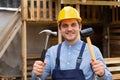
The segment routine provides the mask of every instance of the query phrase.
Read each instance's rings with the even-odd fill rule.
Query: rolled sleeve
[[[32,80],[41,80],[41,78],[36,76],[32,70]]]

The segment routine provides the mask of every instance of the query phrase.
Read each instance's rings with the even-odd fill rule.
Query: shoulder
[[[61,43],[54,45],[47,49],[49,50],[46,51],[51,52],[53,52],[51,53],[56,52],[57,52],[58,47]]]
[[[55,44],[57,45],[54,45],[47,49],[49,50],[53,50],[58,48],[59,44]]]
[[[92,48],[95,54],[97,55],[101,55],[102,54],[99,48],[100,47],[96,47],[98,46],[92,44]],[[89,51],[89,47],[87,42],[86,45],[86,46],[85,50],[88,51]]]
[[[92,49],[95,51],[100,51],[100,50],[96,45],[92,44]],[[86,43],[86,49],[89,49],[89,47],[88,43],[85,42],[83,43]]]

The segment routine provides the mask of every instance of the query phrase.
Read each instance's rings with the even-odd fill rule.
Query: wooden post
[[[49,0],[49,19],[52,20],[53,15],[52,4],[52,0]]]
[[[61,8],[61,1],[60,0],[56,0],[56,6],[58,6],[56,10],[56,14],[57,16],[56,17],[58,17],[58,14]],[[61,43],[62,41],[62,37],[58,26],[58,43]],[[56,19],[57,19],[58,18],[56,18]]]
[[[43,0],[43,19],[46,19],[47,11],[47,6],[46,8],[47,3],[46,5],[46,0]]]
[[[80,5],[78,4],[76,4],[76,8],[80,15]]]
[[[80,5],[78,4],[76,4],[76,8],[79,13],[80,16]],[[79,37],[78,35],[79,39],[81,39],[80,35]]]
[[[58,8],[59,10],[58,6],[59,8],[58,4],[58,0],[55,0],[55,18],[57,21],[58,13]]]
[[[35,14],[34,5],[34,0],[30,0],[31,6],[30,5],[31,9],[30,7],[31,19],[34,20],[35,19],[35,15],[33,14]]]
[[[37,0],[37,20],[40,20],[40,0]]]
[[[21,4],[22,4],[21,9],[22,15],[22,19],[25,20],[28,18],[28,14],[27,10],[28,12],[27,4],[27,0],[20,0],[22,1]]]
[[[22,35],[21,33],[22,37],[22,70],[23,80],[27,80],[27,55],[26,57],[27,53],[27,49],[26,36],[26,20],[28,17],[27,6],[27,2],[29,1],[25,0],[21,0],[22,2],[22,10],[21,8],[22,16],[22,21],[23,19],[22,24],[22,33],[21,31]]]
[[[23,76],[23,80],[27,80],[27,49],[26,36],[26,21],[23,21],[22,32],[22,70],[23,74],[22,72]]]

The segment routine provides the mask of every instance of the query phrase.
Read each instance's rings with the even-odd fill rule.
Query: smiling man
[[[44,62],[40,61],[35,61],[34,65],[33,66],[32,76],[33,80],[45,80],[49,75],[52,76],[52,80],[95,80],[95,78],[98,80],[112,80],[112,76],[108,69],[107,69],[106,65],[103,60],[103,58],[100,51],[97,47],[93,45],[93,47],[95,54],[97,60],[96,61],[92,61],[92,59],[91,59],[87,43],[86,43],[81,40],[80,39],[80,31],[82,27],[82,23],[81,22],[82,20],[80,16],[79,15],[78,11],[74,8],[70,6],[66,6],[59,12],[58,19],[57,21],[60,32],[65,40],[61,43],[57,45],[53,46],[50,48],[48,50],[46,54],[45,60]]]

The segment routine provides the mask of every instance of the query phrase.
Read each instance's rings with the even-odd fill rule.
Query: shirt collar
[[[77,48],[82,45],[83,41],[79,40],[74,44],[72,45],[68,45],[66,41],[63,42],[64,45],[68,47],[76,48],[77,46]]]

